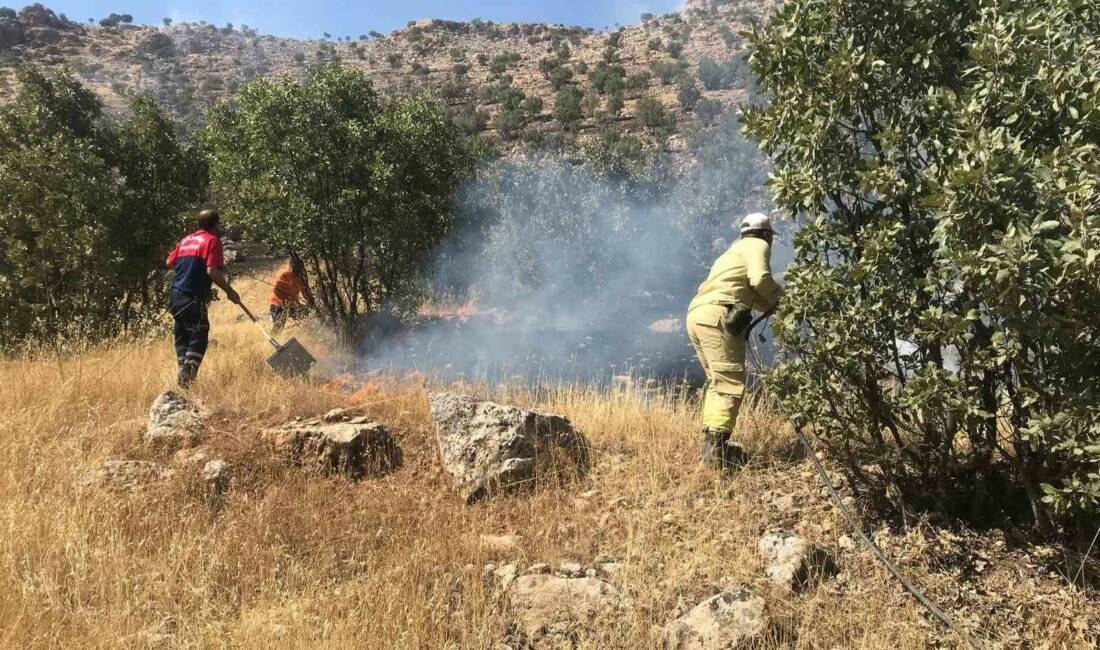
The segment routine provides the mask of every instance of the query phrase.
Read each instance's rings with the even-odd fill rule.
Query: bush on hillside
[[[130,117],[118,124],[106,118],[98,96],[67,74],[51,74],[23,66],[16,71],[19,87],[14,101],[0,109],[0,229],[6,244],[0,248],[0,348],[24,342],[56,342],[62,337],[104,338],[146,324],[160,314],[165,300],[161,271],[169,248],[185,226],[182,214],[204,196],[205,176],[200,157],[176,139],[174,125],[148,97],[132,100]]]
[[[307,271],[305,298],[323,321],[333,327],[346,345],[360,343],[369,316],[383,312],[403,317],[419,306],[424,266],[435,246],[445,237],[451,225],[453,193],[472,163],[462,140],[440,106],[420,96],[382,102],[363,73],[334,64],[315,69],[305,80],[257,78],[247,84],[229,101],[212,112],[204,139],[210,162],[211,177],[227,216],[245,225],[253,238],[288,256]]]
[[[555,97],[554,116],[563,126],[568,129],[581,119],[582,115],[581,105],[583,94],[580,90],[573,86],[566,86],[559,91]]]
[[[1100,512],[1100,288],[1096,282],[1100,232],[1100,67],[1081,63],[1100,59],[1100,6],[1069,0],[1025,0],[1015,3],[920,0],[900,5],[794,0],[784,3],[752,43],[752,64],[770,103],[747,111],[747,130],[776,158],[771,185],[777,204],[807,221],[796,240],[797,258],[786,274],[787,290],[775,329],[781,346],[792,356],[769,380],[787,416],[818,438],[843,465],[856,489],[987,521],[1026,514],[1045,529],[1054,515],[1083,522]]]

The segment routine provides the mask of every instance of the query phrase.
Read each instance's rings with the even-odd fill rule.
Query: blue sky
[[[330,0],[235,0],[230,2],[187,0],[156,2],[135,0],[38,0],[56,12],[66,14],[70,19],[83,22],[90,18],[99,19],[113,12],[131,14],[138,23],[159,24],[164,17],[187,21],[205,20],[219,26],[231,21],[235,25],[247,24],[265,34],[296,37],[320,37],[325,31],[335,36],[356,36],[374,30],[385,33],[418,18],[443,18],[457,20],[469,20],[478,17],[499,22],[520,21],[559,23],[597,28],[637,22],[643,12],[666,13],[680,6],[684,0],[563,0],[510,2],[502,0],[396,0],[365,2]],[[31,0],[0,0],[0,5],[6,4],[18,9]]]

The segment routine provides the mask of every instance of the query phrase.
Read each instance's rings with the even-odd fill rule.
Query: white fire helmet
[[[741,222],[739,231],[743,234],[747,232],[760,230],[767,231],[773,231],[769,216],[763,213],[756,212],[745,216]]]

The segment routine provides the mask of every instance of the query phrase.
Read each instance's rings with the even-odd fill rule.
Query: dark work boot
[[[198,371],[198,365],[192,362],[185,362],[180,365],[178,373],[178,384],[181,389],[189,389],[196,379]]]
[[[722,463],[724,469],[731,470],[742,468],[747,464],[750,458],[748,454],[737,444],[728,442],[728,435],[727,438],[727,443],[722,446]]]
[[[722,469],[724,466],[725,449],[730,435],[729,432],[720,431],[705,426],[703,430],[704,437],[703,441],[702,462],[704,466],[713,469]]]

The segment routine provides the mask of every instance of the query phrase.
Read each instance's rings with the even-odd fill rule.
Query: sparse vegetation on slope
[[[479,20],[468,23],[423,19],[385,36],[372,32],[370,39],[300,40],[263,36],[246,27],[219,27],[203,22],[137,26],[109,16],[104,27],[63,20],[41,5],[0,17],[0,95],[13,92],[12,64],[23,62],[70,68],[114,110],[123,111],[130,96],[149,92],[190,132],[202,125],[204,109],[255,76],[300,75],[306,65],[338,61],[367,73],[383,95],[414,94],[424,88],[438,89],[454,112],[486,111],[491,119],[478,130],[489,138],[494,127],[512,150],[566,128],[587,137],[607,118],[617,120],[622,128],[643,136],[649,146],[665,145],[677,151],[678,141],[663,131],[643,131],[634,104],[643,97],[672,106],[677,123],[693,123],[689,107],[679,108],[675,89],[653,84],[645,76],[653,65],[672,72],[662,81],[667,86],[680,74],[695,76],[700,60],[732,61],[744,44],[736,33],[766,14],[775,3],[771,0],[747,0],[731,3],[719,2],[661,16],[608,33],[573,27],[539,24],[500,24]],[[556,94],[567,86],[608,96],[612,109],[585,114],[565,113],[566,119],[532,119],[521,126],[533,135],[518,139],[520,116],[494,101],[479,99],[479,90],[505,81],[529,97],[541,98],[545,106],[554,106]],[[729,108],[746,98],[742,79],[725,81],[704,91],[705,98]],[[462,76],[461,89],[455,85],[453,76]]]

